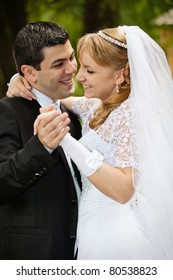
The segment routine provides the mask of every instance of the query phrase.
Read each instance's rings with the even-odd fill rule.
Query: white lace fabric
[[[100,127],[95,130],[89,128],[89,122],[92,117],[95,110],[100,104],[100,101],[97,99],[88,99],[84,97],[76,98],[73,104],[73,109],[76,113],[82,120],[82,126],[83,136],[80,141],[90,150],[94,149],[98,151],[103,155],[106,162],[113,166],[118,167],[135,167],[137,163],[136,153],[135,148],[133,141],[134,130],[132,126],[131,119],[131,115],[129,107],[130,105],[130,98],[124,102],[117,108],[112,111],[104,123]],[[89,132],[89,137],[87,136]]]

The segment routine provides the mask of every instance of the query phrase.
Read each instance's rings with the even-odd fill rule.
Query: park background
[[[70,35],[70,39],[75,50],[78,38],[86,33],[93,32],[106,27],[112,27],[122,25],[138,25],[154,39],[159,43],[166,53],[172,74],[173,76],[173,0],[99,0],[29,0],[0,0],[0,98],[4,96],[7,90],[7,83],[12,75],[16,72],[15,66],[12,55],[13,43],[17,33],[26,23],[39,20],[50,21],[57,23],[67,29]],[[76,94],[80,95],[82,92],[80,86],[77,84]]]

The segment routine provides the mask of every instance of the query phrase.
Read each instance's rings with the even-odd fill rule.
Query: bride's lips
[[[88,85],[83,85],[84,90],[85,89],[88,89],[92,87]]]

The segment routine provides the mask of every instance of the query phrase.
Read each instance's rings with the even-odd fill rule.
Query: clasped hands
[[[53,104],[52,104],[47,108],[40,108],[40,114],[37,118],[34,123],[34,136],[36,133],[41,143],[46,147],[50,149],[55,149],[60,143],[64,137],[70,129],[68,125],[70,122],[70,120],[67,113],[63,113],[59,110],[55,110],[55,108]]]

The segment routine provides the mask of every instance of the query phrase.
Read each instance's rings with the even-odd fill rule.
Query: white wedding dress
[[[154,240],[150,240],[150,232],[155,230],[151,223],[152,214],[145,200],[140,194],[136,192],[130,201],[124,204],[121,204],[105,195],[96,188],[86,177],[82,176],[83,189],[81,199],[79,205],[79,216],[77,232],[77,239],[76,246],[78,250],[78,259],[102,260],[141,259],[164,259],[165,255],[162,249],[157,232],[154,233]],[[131,167],[135,168],[136,163],[135,154],[135,148],[133,144],[133,128],[131,125],[131,119],[129,107],[129,98],[125,101],[116,109],[114,109],[104,123],[96,131],[89,128],[89,120],[93,117],[93,113],[100,104],[99,99],[88,99],[84,97],[80,97],[75,99],[72,110],[82,119],[82,129],[83,135],[80,142],[90,150],[94,149],[100,152],[104,157],[104,161],[114,167]],[[145,214],[147,208],[148,216],[144,215],[141,210],[137,210],[140,203],[140,209],[145,208]]]

